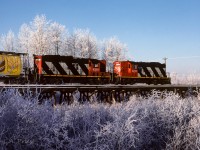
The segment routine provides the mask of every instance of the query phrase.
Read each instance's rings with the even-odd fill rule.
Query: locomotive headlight
[[[37,61],[41,61],[41,59],[39,58],[37,59],[35,60]]]

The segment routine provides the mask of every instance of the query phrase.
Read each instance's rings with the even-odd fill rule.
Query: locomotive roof
[[[158,62],[145,62],[139,61],[137,62],[133,61],[129,61],[132,63],[139,63],[148,64],[152,63],[153,64],[158,64],[156,63],[161,64],[163,63]]]
[[[153,64],[158,64],[156,63],[161,64],[163,63],[157,62],[150,62],[136,61],[131,61],[127,60],[125,61],[117,61],[120,62],[128,62],[137,64],[140,63],[144,64],[148,64],[152,63]]]
[[[20,53],[12,52],[4,51],[0,51],[0,54],[5,54],[18,55],[27,55],[27,53]]]
[[[44,58],[42,59],[49,60],[55,60],[56,59],[60,61],[64,61],[62,60],[66,61],[66,57],[68,60],[81,61],[86,61],[90,60],[91,62],[95,64],[99,62],[101,60],[97,59],[87,58],[75,57],[71,56],[57,55],[33,55],[36,56],[40,56]]]

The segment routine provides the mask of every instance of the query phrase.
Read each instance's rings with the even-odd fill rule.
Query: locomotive
[[[113,62],[113,71],[106,71],[106,60],[93,59],[89,58],[77,58],[72,56],[50,55],[33,55],[33,62],[34,66],[33,68],[29,67],[28,59],[28,55],[25,53],[20,53],[8,52],[0,51],[0,80],[6,83],[17,83],[24,84],[28,83],[49,84],[75,83],[88,84],[107,84],[111,83],[116,84],[133,84],[137,83],[156,84],[171,84],[170,79],[166,73],[166,65],[158,62],[146,62],[122,61],[117,61]]]

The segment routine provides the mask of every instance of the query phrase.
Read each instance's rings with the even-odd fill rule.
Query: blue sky
[[[165,57],[169,58],[167,62],[169,72],[191,73],[196,72],[200,73],[200,57],[193,57],[196,56],[200,56],[200,0],[56,0],[0,0],[0,34],[5,34],[11,29],[14,33],[18,33],[20,26],[24,23],[30,23],[36,15],[45,14],[48,20],[56,21],[66,26],[70,33],[75,28],[83,28],[81,29],[89,28],[94,34],[99,39],[109,38],[116,35],[121,42],[126,43],[129,51],[128,54],[129,58],[135,61],[161,61]]]

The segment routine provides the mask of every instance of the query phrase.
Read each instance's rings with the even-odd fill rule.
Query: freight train
[[[158,62],[147,62],[123,61],[117,61],[113,62],[113,67],[112,71],[107,71],[106,66],[106,60],[102,60],[87,58],[76,58],[72,56],[48,55],[33,55],[33,67],[31,68],[29,64],[28,55],[25,53],[19,53],[0,51],[0,80],[7,84],[16,83],[24,84],[28,83],[47,84],[77,83],[86,84],[107,84],[111,83],[116,84],[133,84],[137,83],[156,84],[171,84],[170,79],[166,73],[166,65]]]

